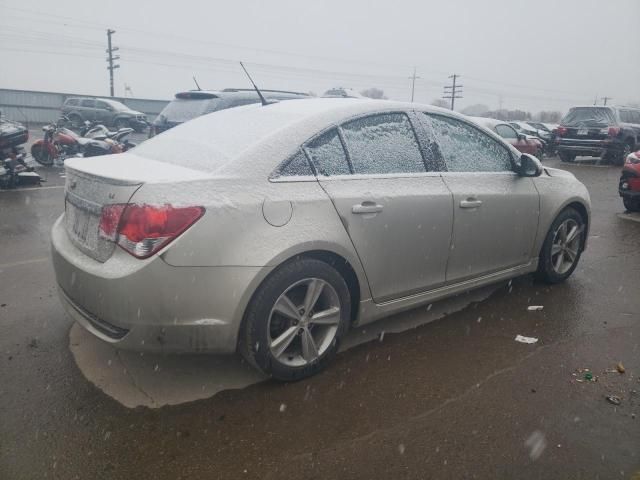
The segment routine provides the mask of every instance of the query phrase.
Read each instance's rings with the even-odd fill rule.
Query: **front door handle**
[[[481,206],[482,205],[482,201],[474,198],[468,198],[465,200],[460,201],[460,208],[477,208]]]
[[[374,203],[376,202],[363,202],[363,203],[352,206],[352,213],[357,214],[372,214],[382,212],[384,206]]]

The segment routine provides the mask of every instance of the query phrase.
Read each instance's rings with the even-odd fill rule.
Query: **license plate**
[[[584,135],[584,136],[588,135],[589,131],[589,130],[585,128],[582,128],[577,130],[577,135]]]
[[[65,214],[67,229],[73,239],[85,246],[90,247],[94,247],[97,240],[97,218],[86,211],[79,209],[67,201]]]

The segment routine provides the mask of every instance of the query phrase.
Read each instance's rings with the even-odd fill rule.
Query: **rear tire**
[[[324,369],[331,361],[337,352],[340,341],[348,329],[351,309],[351,301],[347,284],[338,271],[325,262],[315,259],[299,257],[283,265],[270,275],[256,291],[245,314],[239,342],[239,350],[249,363],[276,380],[285,381],[296,381],[313,375]]]
[[[540,280],[550,284],[560,283],[566,280],[576,268],[583,250],[585,241],[585,222],[581,215],[573,208],[567,208],[560,213],[554,221],[549,230],[540,253],[538,269],[535,276]]]
[[[49,151],[49,150],[42,145],[33,145],[31,149],[31,154],[34,159],[40,164],[44,166],[50,166],[54,163],[54,158]]]
[[[570,163],[575,161],[576,156],[577,155],[566,152],[558,151],[558,155],[561,161],[566,163]]]
[[[632,212],[640,212],[640,198],[623,197],[623,204],[627,211]]]
[[[633,149],[633,144],[630,142],[626,142],[621,153],[613,156],[612,163],[617,166],[623,166],[625,162],[628,155],[632,153]]]

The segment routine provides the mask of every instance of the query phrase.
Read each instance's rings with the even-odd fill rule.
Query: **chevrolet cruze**
[[[548,283],[562,282],[572,274],[586,245],[590,216],[588,190],[568,172],[543,167],[534,156],[522,155],[494,133],[455,113],[423,105],[358,99],[311,99],[235,108],[207,115],[186,123],[149,140],[126,154],[66,161],[65,212],[52,229],[52,254],[61,301],[69,315],[96,336],[121,348],[170,352],[240,353],[261,370],[279,380],[295,380],[318,372],[330,362],[348,328],[474,288],[529,273]]]

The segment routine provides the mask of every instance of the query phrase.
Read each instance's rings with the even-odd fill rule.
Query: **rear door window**
[[[407,115],[403,113],[386,113],[368,116],[351,121],[342,125],[347,150],[355,174],[421,173],[426,171],[425,166],[415,133]]]
[[[327,176],[342,175],[350,175],[351,171],[347,157],[337,130],[334,128],[316,138],[306,145],[305,149],[316,169],[319,175]]]
[[[508,149],[496,140],[480,130],[457,119],[439,115],[432,115],[426,114],[445,162],[448,172],[512,172],[511,155]]]

